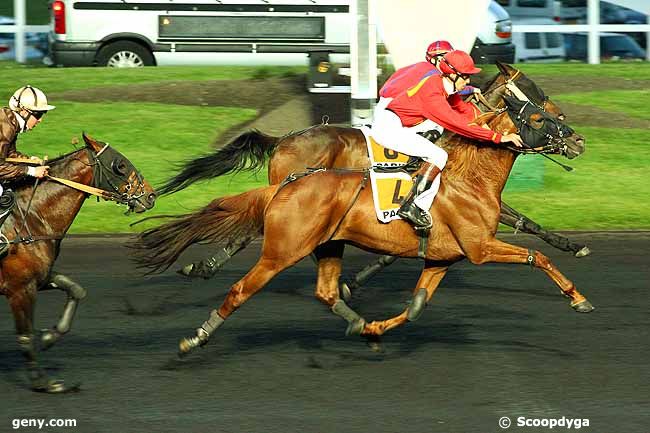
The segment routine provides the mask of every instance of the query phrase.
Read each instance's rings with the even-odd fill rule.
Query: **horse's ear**
[[[525,101],[521,101],[517,98],[513,96],[504,95],[503,97],[508,107],[515,110],[519,110]]]
[[[82,136],[86,145],[87,146],[92,148],[95,152],[99,152],[102,148],[103,146],[100,144],[94,139],[88,135],[84,132],[82,132]]]
[[[511,76],[514,69],[513,67],[507,64],[501,62],[497,60],[496,65],[500,71],[503,75],[509,77]]]

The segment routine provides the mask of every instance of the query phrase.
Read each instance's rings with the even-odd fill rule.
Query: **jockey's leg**
[[[419,142],[426,141],[427,145],[425,149],[428,153],[424,157],[426,163],[421,169],[417,177],[411,190],[402,205],[398,211],[399,216],[413,223],[416,228],[429,229],[432,224],[431,216],[429,211],[439,188],[441,179],[439,175],[445,167],[447,160],[447,152],[433,144],[423,137],[416,135]]]

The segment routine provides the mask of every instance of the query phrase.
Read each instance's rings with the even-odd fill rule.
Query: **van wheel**
[[[128,41],[119,41],[107,45],[101,48],[97,56],[97,64],[101,66],[123,68],[129,68],[149,66],[154,66],[154,59],[152,53],[146,48],[136,43]]]

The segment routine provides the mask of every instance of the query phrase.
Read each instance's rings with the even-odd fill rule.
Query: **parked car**
[[[566,52],[562,33],[543,33],[539,32],[531,33],[524,33],[514,32],[512,39],[516,47],[515,54],[516,62],[555,62],[564,60],[566,56]],[[531,18],[513,21],[517,25],[554,25],[558,23],[548,18]]]
[[[491,1],[488,10],[487,18],[482,23],[479,29],[475,43],[470,53],[475,62],[479,64],[492,64],[498,61],[509,63],[513,63],[515,55],[515,47],[512,41],[512,22],[507,11],[495,1]]]
[[[646,56],[645,52],[634,39],[629,36],[624,34],[608,33],[600,33],[600,44],[601,58],[613,60],[624,59],[636,59],[645,60]],[[587,61],[587,33],[569,33],[564,35],[567,58],[570,59]]]
[[[29,32],[25,34],[26,48],[26,59],[33,60],[42,59],[47,51],[48,46],[47,33],[33,33]],[[0,60],[15,60],[15,34],[12,32],[2,32],[2,25],[13,25],[15,22],[13,18],[5,16],[0,16]]]

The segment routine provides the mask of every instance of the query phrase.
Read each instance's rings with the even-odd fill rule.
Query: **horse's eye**
[[[530,118],[531,123],[536,126],[540,126],[543,125],[544,121],[544,117],[542,115],[538,114],[533,114]]]
[[[118,175],[122,176],[126,175],[127,167],[127,166],[124,160],[120,159],[114,159],[112,163],[112,168],[114,172]]]

